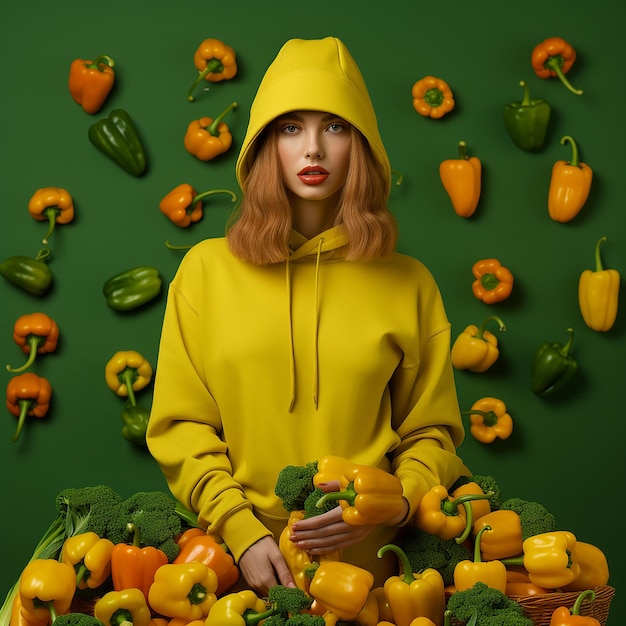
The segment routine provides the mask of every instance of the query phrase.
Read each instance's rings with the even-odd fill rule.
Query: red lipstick
[[[311,185],[319,185],[326,181],[330,173],[321,166],[310,165],[303,168],[298,172],[297,176],[304,184]]]

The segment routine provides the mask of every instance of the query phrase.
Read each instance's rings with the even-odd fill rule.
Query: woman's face
[[[288,191],[288,195],[304,201],[325,201],[334,197],[344,184],[348,166],[348,160],[352,137],[352,126],[338,116],[322,112],[298,111],[281,116],[277,121],[277,148],[283,183]]]

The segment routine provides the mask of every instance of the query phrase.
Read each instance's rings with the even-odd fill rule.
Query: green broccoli
[[[99,619],[91,615],[83,613],[73,612],[71,613],[63,614],[56,617],[52,623],[55,626],[104,626],[104,623]]]
[[[530,537],[539,534],[556,530],[557,526],[555,516],[547,510],[544,506],[537,502],[524,500],[520,498],[515,497],[507,500],[502,503],[500,508],[504,510],[511,510],[517,513],[520,517],[520,522],[522,530],[522,539],[525,540]]]
[[[396,543],[406,555],[409,560],[413,573],[428,568],[436,569],[442,576],[445,585],[453,585],[453,574],[455,566],[461,561],[471,559],[471,554],[463,544],[459,544],[454,540],[444,540],[433,534],[428,533],[416,527],[410,527],[398,539]]]
[[[311,607],[313,599],[302,590],[296,587],[294,588],[281,585],[275,585],[268,590],[268,601],[277,613],[286,618],[290,616],[294,616]]]
[[[322,507],[318,508],[317,503],[321,497],[326,494],[321,488],[315,488],[307,497],[304,503],[304,518],[314,517],[322,514],[340,505],[338,501],[328,501],[324,503]]]
[[[318,470],[318,466],[317,461],[312,461],[303,466],[288,465],[279,472],[275,486],[275,495],[281,499],[284,508],[288,512],[303,510],[306,499],[315,488],[313,484],[313,479]]]
[[[449,492],[453,492],[457,488],[470,482],[473,482],[479,485],[479,486],[485,494],[492,493],[488,500],[492,511],[498,510],[501,506],[502,501],[501,490],[495,478],[489,475],[474,474],[470,476],[462,476],[457,479],[454,484],[450,487]]]
[[[511,599],[504,593],[481,582],[477,582],[471,588],[453,593],[448,600],[447,608],[455,619],[464,623],[473,623],[479,626],[533,626],[533,621],[526,616],[521,605]]]
[[[114,526],[108,537],[113,543],[131,543],[134,530],[133,524],[141,539],[141,545],[152,546],[159,548],[167,555],[169,560],[173,561],[181,549],[174,540],[183,530],[182,520],[178,512],[178,503],[173,497],[162,491],[136,492],[118,505]]]
[[[320,615],[314,615],[301,613],[296,615],[292,616],[285,621],[285,626],[324,626],[326,622],[324,618]]]

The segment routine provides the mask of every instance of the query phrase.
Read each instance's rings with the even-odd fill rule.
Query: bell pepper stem
[[[493,410],[488,411],[476,410],[468,410],[462,412],[462,415],[479,415],[483,417],[483,421],[485,425],[491,427],[498,423],[498,418],[496,414]]]
[[[20,414],[18,417],[18,422],[15,433],[12,438],[12,442],[17,442],[20,436],[24,426],[29,410],[35,406],[36,402],[31,399],[20,399],[16,402],[20,408]]]
[[[573,615],[580,615],[580,609],[582,605],[583,601],[589,597],[592,603],[595,599],[595,592],[591,588],[580,593],[575,602],[570,612]]]
[[[474,541],[474,563],[481,563],[481,558],[480,542],[482,533],[488,530],[492,530],[491,526],[485,524],[479,531],[476,535]]]
[[[570,350],[573,343],[574,337],[574,332],[572,328],[568,328],[567,331],[569,333],[569,337],[568,340],[559,351],[559,353],[565,357],[568,356],[569,350]]]
[[[76,578],[77,584],[77,590],[82,582],[88,577],[90,573],[87,567],[84,562],[81,562],[76,570]]]
[[[565,145],[565,143],[570,143],[572,150],[572,157],[570,161],[569,160],[569,165],[577,167],[580,167],[579,154],[578,147],[574,139],[570,136],[564,136],[560,141],[561,145]]]
[[[168,249],[173,250],[189,250],[193,245],[194,244],[186,245],[180,245],[172,244],[170,240],[166,240],[165,245]]]
[[[131,611],[127,609],[122,608],[115,610],[108,623],[112,626],[133,626],[133,617]]]
[[[381,558],[386,552],[391,551],[396,554],[400,562],[400,570],[402,573],[402,581],[408,585],[414,582],[415,578],[413,575],[412,568],[406,554],[400,547],[393,544],[386,544],[379,549],[376,557]]]
[[[35,258],[36,261],[43,261],[49,257],[50,257],[52,253],[50,249],[48,248],[43,248],[38,251],[38,252]]]
[[[232,191],[227,189],[216,189],[214,190],[206,191],[198,194],[194,196],[187,210],[189,212],[193,211],[193,207],[200,201],[209,196],[222,193],[227,194],[231,196],[231,202],[235,202],[237,198],[236,194]]]
[[[482,339],[488,323],[492,321],[496,321],[499,325],[499,331],[506,332],[506,326],[502,320],[499,316],[493,315],[486,318],[478,329],[477,334],[475,338]]]
[[[42,240],[41,240],[44,245],[46,245],[55,228],[56,224],[56,220],[57,216],[61,213],[60,209],[56,207],[48,207],[42,211],[42,215],[48,218],[49,224],[48,232]]]
[[[106,55],[100,55],[93,59],[92,63],[85,66],[89,69],[97,69],[102,71],[101,66],[106,66],[112,69],[115,65],[115,62],[110,56]]]
[[[118,376],[119,380],[126,386],[128,397],[129,404],[132,406],[136,406],[136,397],[132,385],[135,380],[137,376],[137,372],[135,369],[126,367]]]
[[[329,492],[320,497],[316,503],[316,508],[321,509],[329,502],[334,502],[339,500],[343,500],[347,502],[349,506],[354,506],[354,504],[357,493],[354,488],[354,483],[350,483],[344,491],[335,491]]]
[[[519,84],[524,90],[523,99],[522,97],[521,103],[520,103],[522,107],[525,107],[530,106],[530,91],[528,83],[524,80],[520,80]]]
[[[557,76],[568,90],[577,95],[583,95],[583,90],[574,88],[566,77],[562,69],[564,61],[563,57],[560,55],[556,55],[548,58],[544,64],[544,67],[555,72]]]
[[[596,266],[595,272],[599,272],[604,270],[600,251],[601,244],[607,240],[606,236],[602,236],[598,241],[595,248],[595,268]]]
[[[233,101],[225,110],[220,113],[206,129],[212,136],[218,137],[219,135],[218,126],[230,111],[236,109],[238,105],[237,101]]]
[[[187,96],[187,100],[190,102],[194,102],[195,100],[193,92],[196,88],[209,73],[216,72],[222,72],[224,69],[224,67],[220,60],[216,58],[213,58],[208,61],[206,68],[198,73],[198,75],[193,82],[189,89]]]
[[[29,335],[27,339],[27,343],[29,347],[29,352],[28,357],[25,363],[19,367],[15,368],[9,365],[6,365],[7,371],[14,373],[19,373],[28,369],[35,361],[40,344],[46,340],[39,335]]]
[[[464,140],[460,140],[458,143],[459,159],[462,160],[467,160],[466,143]]]

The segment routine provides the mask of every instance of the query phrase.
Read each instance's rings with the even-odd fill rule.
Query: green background
[[[74,223],[58,227],[50,241],[55,287],[41,299],[29,295],[3,280],[0,284],[0,353],[3,363],[20,364],[24,356],[11,339],[13,323],[21,315],[41,310],[56,319],[62,334],[57,352],[41,357],[32,370],[49,379],[55,391],[49,417],[28,423],[17,444],[11,442],[16,420],[6,411],[0,426],[4,512],[2,524],[4,544],[0,589],[7,589],[16,579],[38,539],[53,518],[55,496],[63,487],[107,483],[123,494],[166,487],[154,460],[120,437],[122,400],[104,385],[104,365],[117,350],[138,350],[155,366],[165,295],[147,307],[123,315],[107,308],[100,289],[109,276],[137,265],[154,265],[168,283],[184,253],[165,248],[164,240],[184,245],[221,234],[232,206],[226,196],[217,196],[206,205],[204,220],[186,230],[177,228],[158,211],[159,200],[174,186],[187,181],[199,191],[221,187],[237,190],[233,165],[246,128],[248,107],[264,70],[287,38],[338,35],[349,47],[368,82],[393,168],[403,174],[404,184],[393,189],[390,205],[400,223],[400,250],[423,259],[439,281],[455,335],[497,312],[509,330],[498,336],[502,355],[487,373],[456,372],[460,404],[466,410],[482,395],[503,398],[516,422],[512,438],[486,446],[468,435],[459,452],[473,472],[495,476],[505,495],[540,501],[556,515],[559,526],[606,551],[616,592],[609,623],[616,624],[625,607],[622,590],[626,582],[622,517],[615,511],[624,493],[622,426],[626,355],[623,296],[617,322],[609,333],[597,333],[585,327],[577,305],[577,282],[582,270],[593,267],[594,244],[606,234],[603,256],[606,265],[626,272],[623,147],[626,55],[623,46],[624,6],[622,2],[509,4],[498,1],[437,3],[363,0],[317,3],[112,0],[103,4],[34,1],[5,3],[0,11],[2,73],[0,257],[36,254],[47,226],[28,217],[27,202],[36,189],[47,186],[65,187],[77,205]],[[546,199],[552,164],[572,154],[558,142],[566,133],[577,140],[582,159],[595,170],[591,195],[574,221],[561,225],[548,218]],[[148,153],[149,169],[143,178],[133,178],[99,153],[87,140],[87,127],[114,108],[125,108],[136,122]],[[577,332],[573,352],[581,365],[578,380],[558,397],[540,400],[529,389],[529,367],[536,347],[544,340],[565,342],[570,325]],[[520,79],[529,81],[532,95],[550,100],[554,111],[544,151],[532,155],[516,148],[502,127],[502,105],[521,98]],[[116,58],[117,85],[100,113],[91,117],[72,101],[67,88],[68,67],[75,57],[89,58],[104,52]],[[456,156],[460,138],[483,163],[483,193],[475,215],[467,220],[456,216],[438,177],[439,162]],[[239,73],[233,81],[211,85],[192,105],[184,98],[196,72],[191,59],[198,44],[207,37],[220,38],[238,52]],[[235,144],[226,155],[204,164],[185,152],[182,141],[188,122],[203,116],[215,116],[235,99],[240,108],[228,117]],[[579,98],[556,81],[536,78],[528,61],[534,45],[551,35],[566,38],[579,54],[568,78],[586,92]],[[515,292],[508,301],[489,307],[471,296],[471,264],[485,257],[497,257],[516,274]],[[456,95],[456,110],[440,121],[422,118],[412,109],[410,91],[414,82],[428,73],[446,79]],[[150,388],[138,394],[139,404],[151,405]],[[2,368],[2,386],[12,376]]]

